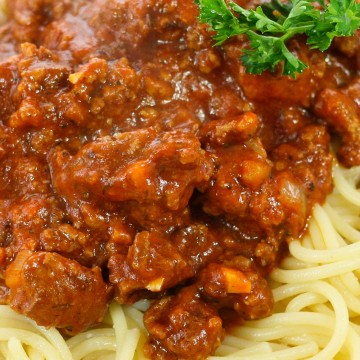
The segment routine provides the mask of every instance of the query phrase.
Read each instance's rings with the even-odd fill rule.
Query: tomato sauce
[[[286,240],[303,235],[314,203],[321,203],[332,188],[330,139],[334,132],[339,139],[338,156],[345,166],[360,165],[359,78],[357,74],[359,59],[358,37],[336,42],[328,53],[309,51],[301,37],[292,40],[289,47],[310,67],[295,79],[272,72],[257,76],[247,74],[239,59],[247,40],[240,37],[216,48],[206,25],[197,23],[198,9],[191,0],[91,0],[8,0],[9,20],[1,27],[0,100],[0,269],[2,273],[0,300],[44,326],[59,328],[65,335],[73,335],[100,322],[112,300],[128,304],[146,297],[153,301],[144,318],[150,336],[144,352],[152,359],[203,359],[213,353],[223,337],[226,315],[229,311],[241,319],[254,319],[269,316],[274,301],[266,277],[286,250]]]

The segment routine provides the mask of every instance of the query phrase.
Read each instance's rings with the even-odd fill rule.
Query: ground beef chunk
[[[331,158],[324,156],[328,148],[328,138],[321,128],[308,128],[304,127],[298,130],[299,135],[294,139],[280,145],[272,151],[272,157],[275,162],[270,160],[260,138],[254,136],[258,128],[258,121],[255,115],[250,113],[236,118],[223,119],[207,123],[201,130],[200,134],[207,150],[213,157],[216,170],[208,186],[204,191],[203,208],[206,213],[217,216],[222,215],[232,221],[246,220],[250,227],[249,232],[253,232],[252,224],[256,223],[259,230],[268,236],[272,234],[274,227],[283,227],[287,233],[295,236],[299,235],[303,229],[310,210],[306,205],[306,196],[313,196],[318,183],[324,177],[316,178],[317,172],[325,166],[329,169],[331,165]],[[306,162],[321,161],[321,168],[315,168],[310,172]],[[283,167],[293,167],[296,163],[296,170],[292,173],[283,171]],[[303,188],[304,181],[311,183],[313,188],[309,191]],[[291,155],[291,148],[296,148],[296,154]],[[325,177],[326,185],[330,188],[329,183]],[[307,170],[307,174],[303,174],[303,170]],[[307,151],[310,146],[312,151]]]
[[[223,253],[223,249],[220,243],[221,236],[208,227],[204,221],[204,223],[198,222],[200,223],[194,223],[178,229],[171,240],[178,250],[186,260],[191,267],[194,274],[200,269],[210,262],[215,260]]]
[[[234,258],[221,264],[211,263],[199,273],[196,284],[202,296],[209,302],[218,309],[232,309],[243,319],[250,320],[265,317],[271,314],[273,303],[272,292],[267,282],[254,268],[253,263],[248,261],[242,257],[234,257]]]
[[[58,224],[63,220],[64,214],[56,199],[42,195],[28,195],[20,198],[15,202],[11,202],[6,220],[7,225],[10,232],[7,236],[6,249],[7,259],[9,260],[14,258],[19,251],[24,250],[29,250],[34,251],[39,249],[39,239],[40,235],[44,230],[44,228]]]
[[[309,65],[309,68],[295,78],[281,75],[281,69],[275,74],[267,71],[259,75],[255,75],[247,73],[240,60],[243,47],[248,45],[245,43],[231,42],[225,45],[225,52],[227,59],[227,66],[241,86],[248,99],[255,101],[261,101],[265,103],[270,103],[274,101],[279,101],[284,104],[296,104],[301,106],[308,107],[316,93],[320,81],[324,75],[325,69],[325,59],[323,54],[319,52],[309,51],[307,46],[305,46],[304,39],[292,39],[288,47],[297,54],[302,61]]]
[[[109,261],[110,281],[117,285],[118,291],[116,297],[120,303],[132,302],[137,299],[136,291],[144,289],[157,293],[174,286],[191,277],[194,275],[192,269],[176,248],[167,237],[160,233],[150,233],[145,231],[137,234],[134,241],[130,247],[126,256],[121,254],[115,254],[111,256]]]
[[[81,126],[96,129],[101,122],[105,128],[117,124],[120,126],[117,122],[126,114],[128,109],[138,105],[138,100],[136,94],[141,90],[141,78],[129,64],[125,57],[111,63],[99,58],[92,58],[78,69],[77,71],[69,75],[68,79],[72,86],[69,92],[59,95],[60,111],[64,114],[64,118]],[[121,124],[123,129],[125,124]]]
[[[0,75],[2,80],[0,88],[0,113],[3,120],[6,120],[12,113],[16,107],[11,96],[14,91],[16,91],[16,87],[18,83],[18,72],[16,62],[8,60],[8,62],[4,62],[0,64]]]
[[[105,250],[104,251],[105,243],[104,237],[101,233],[93,232],[90,236],[89,232],[82,231],[69,224],[61,223],[60,225],[47,228],[40,234],[39,239],[38,249],[48,252],[56,252],[61,255],[77,261],[82,265],[91,267],[93,265],[103,266],[107,260],[107,256]]]
[[[99,268],[88,269],[71,260],[65,258],[55,253],[22,251],[17,256],[6,272],[6,284],[10,290],[9,298],[12,307],[18,311],[34,319],[39,324],[45,326],[55,326],[61,329],[67,334],[73,334],[85,329],[91,324],[101,321],[106,311],[109,294],[109,289],[103,280]]]
[[[350,94],[354,95],[359,93],[353,87],[357,85],[352,85],[348,92],[350,93],[348,96],[346,89],[342,91],[333,89],[326,89],[319,93],[314,106],[316,114],[334,130],[341,138],[341,143],[339,148],[337,151],[339,157],[343,164],[350,167],[351,166],[360,165],[360,119],[359,96],[351,97]],[[355,94],[351,94],[353,90]]]
[[[174,221],[177,214],[182,215],[195,188],[200,187],[208,180],[212,172],[212,162],[201,148],[198,140],[193,134],[180,131],[165,132],[159,136],[154,129],[147,129],[117,134],[112,137],[101,138],[84,146],[74,157],[60,149],[53,153],[51,157],[51,168],[55,189],[71,204],[93,197],[116,202],[126,202],[125,206],[127,215],[143,226],[151,224]],[[67,185],[70,177],[72,181],[72,189]]]
[[[224,331],[222,327],[222,322],[215,309],[201,300],[199,296],[195,293],[192,287],[182,289],[175,297],[166,297],[159,301],[154,303],[146,313],[144,319],[145,324],[150,334],[150,341],[145,348],[145,354],[153,359],[185,359],[198,360],[203,359],[210,355],[222,339]]]
[[[360,32],[356,31],[354,36],[350,37],[339,37],[334,39],[334,42],[332,46],[340,51],[344,54],[349,58],[359,56],[360,42]]]
[[[13,26],[13,34],[15,38],[19,43],[24,42],[32,42],[36,43],[40,38],[45,27],[50,21],[59,17],[70,7],[71,1],[67,0],[58,2],[54,2],[51,0],[15,0],[7,2],[7,7],[10,13],[10,16],[14,19]]]

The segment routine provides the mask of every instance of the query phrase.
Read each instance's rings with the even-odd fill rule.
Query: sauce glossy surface
[[[45,326],[56,326],[66,334],[74,334],[101,321],[109,302],[132,303],[142,298],[151,298],[154,302],[143,318],[150,335],[144,351],[152,359],[204,359],[220,344],[229,311],[241,319],[260,318],[271,314],[273,301],[266,277],[286,250],[286,239],[303,235],[313,204],[322,201],[332,188],[331,173],[330,135],[334,132],[340,137],[338,156],[346,166],[360,165],[359,79],[357,75],[359,59],[358,37],[339,42],[326,54],[308,50],[301,38],[292,40],[291,47],[310,67],[296,79],[268,73],[258,76],[248,75],[238,59],[247,39],[238,38],[216,49],[205,26],[197,23],[197,9],[192,1],[146,0],[126,1],[8,0],[9,20],[1,29],[0,109],[0,264],[4,279],[1,289],[1,301]]]

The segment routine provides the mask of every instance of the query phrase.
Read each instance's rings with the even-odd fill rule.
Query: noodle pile
[[[142,352],[142,346],[146,339],[145,330],[142,320],[143,314],[137,307],[123,306],[114,303],[110,307],[107,316],[104,320],[101,328],[95,328],[79,334],[67,340],[62,337],[58,330],[54,328],[47,329],[38,325],[32,320],[15,312],[5,305],[0,306],[0,359],[13,360],[36,360],[40,359],[57,360],[78,360],[82,359],[91,360],[108,360],[144,359]]]
[[[247,322],[228,333],[221,345],[209,360],[226,359],[247,359],[251,360],[282,359],[290,360],[299,359],[327,360],[332,359],[360,359],[360,188],[360,167],[345,169],[336,164],[333,169],[334,189],[323,206],[315,205],[307,234],[301,241],[294,239],[289,244],[290,254],[272,274],[270,278],[275,300],[275,310],[273,315],[265,319]],[[0,306],[0,358],[10,360],[36,360],[40,359],[57,360],[96,360],[120,360],[144,359],[142,348],[146,338],[146,332],[142,320],[143,312],[149,304],[144,301],[132,306],[123,306],[113,303],[110,308],[101,328],[92,329],[65,340],[56,329],[46,329],[37,325],[31,320],[14,312],[7,306]]]

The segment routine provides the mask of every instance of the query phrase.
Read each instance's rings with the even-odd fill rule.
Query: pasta
[[[113,303],[109,309],[108,317],[104,321],[101,328],[92,329],[65,340],[56,329],[46,329],[38,325],[33,321],[16,313],[8,307],[4,305],[0,307],[0,358],[11,360],[29,359],[33,360],[42,359],[60,360],[81,359],[87,360],[104,359],[141,359],[141,345],[145,339],[145,329],[139,321],[142,317],[142,313],[134,307],[120,306]]]
[[[315,206],[307,234],[302,240],[294,239],[289,243],[289,255],[271,275],[275,306],[274,314],[267,318],[249,322],[228,332],[222,344],[208,360],[227,359],[314,359],[318,360],[341,359],[360,359],[360,299],[360,259],[360,192],[358,185],[360,178],[360,167],[345,169],[335,164],[333,177],[335,185],[333,193],[329,195],[325,204]],[[31,320],[12,311],[9,307],[4,305],[0,307],[0,358],[8,360],[30,359],[89,360],[101,359],[106,360],[145,359],[141,349],[146,339],[146,330],[142,321],[143,311],[149,306],[146,300],[131,306],[123,306],[113,303],[101,327],[89,330],[65,340],[56,329],[46,329],[37,325]]]

